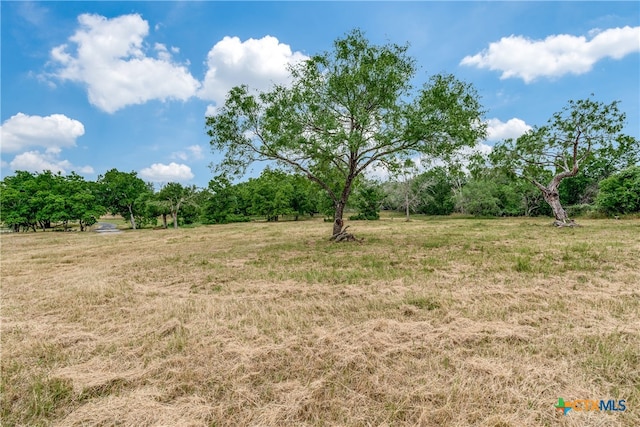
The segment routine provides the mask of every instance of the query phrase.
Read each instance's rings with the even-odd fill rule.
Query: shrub
[[[620,214],[627,214],[636,212],[640,212],[640,166],[632,166],[608,177],[600,182],[600,190],[596,199],[596,204],[599,210],[609,215]]]

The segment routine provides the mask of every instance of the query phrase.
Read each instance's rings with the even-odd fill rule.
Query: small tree
[[[271,91],[253,95],[247,86],[234,87],[229,93],[226,102],[215,116],[207,117],[206,124],[213,148],[224,153],[224,159],[218,168],[241,175],[250,163],[261,160],[275,161],[282,167],[302,174],[322,187],[333,202],[334,236],[342,231],[344,210],[356,180],[367,168],[378,166],[394,167],[402,164],[404,160],[422,153],[427,156],[440,156],[464,146],[472,146],[485,135],[478,98],[474,88],[448,75],[436,75],[418,91],[414,90],[411,83],[416,73],[415,61],[407,55],[408,46],[391,44],[372,46],[360,31],[354,30],[345,37],[335,41],[333,51],[315,56],[291,68],[292,86],[275,86]]]
[[[187,187],[175,182],[171,182],[164,186],[157,194],[157,200],[163,202],[168,209],[173,219],[173,228],[178,229],[178,215],[181,208],[188,204],[192,203],[196,195],[196,186]]]
[[[492,159],[495,163],[507,168],[534,184],[542,193],[544,199],[552,209],[555,220],[554,224],[558,226],[575,225],[560,203],[559,186],[564,179],[576,176],[585,162],[593,157],[628,158],[630,152],[637,150],[637,141],[621,133],[625,120],[625,115],[618,110],[618,101],[607,104],[588,99],[571,102],[559,112],[554,114],[545,126],[534,128],[514,141],[509,140],[497,145],[492,154]]]
[[[399,169],[392,174],[392,180],[391,185],[387,185],[388,192],[386,197],[396,208],[400,207],[405,211],[406,221],[410,221],[410,213],[414,211],[419,201],[419,193],[416,191],[415,178],[419,170],[413,159],[406,159],[405,163],[399,167]]]

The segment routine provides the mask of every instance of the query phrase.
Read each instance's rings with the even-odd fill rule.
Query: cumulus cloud
[[[5,121],[0,128],[1,142],[0,148],[3,153],[19,152],[29,148],[42,147],[50,151],[58,151],[62,148],[72,147],[76,145],[76,139],[84,134],[85,130],[82,123],[61,114],[55,114],[43,117],[35,115],[34,116],[18,113]]]
[[[141,104],[151,100],[186,100],[195,94],[201,84],[193,77],[185,66],[175,63],[172,59],[172,53],[179,51],[175,48],[168,49],[164,44],[156,43],[154,47],[157,58],[147,56],[143,42],[149,31],[149,24],[138,14],[125,15],[110,19],[96,14],[83,14],[78,17],[79,28],[74,35],[69,38],[69,43],[52,48],[51,55],[52,62],[57,68],[54,74],[57,78],[81,83],[86,85],[90,103],[110,114],[128,105]]]
[[[3,162],[4,167],[8,167],[13,170],[23,170],[31,172],[41,172],[47,170],[57,173],[65,174],[71,171],[84,174],[92,174],[95,170],[90,166],[75,166],[67,160],[61,159],[62,149],[76,146],[76,139],[86,133],[83,124],[62,114],[54,114],[44,117],[36,115],[32,116],[22,113],[18,113],[5,121],[0,128],[1,142],[0,146],[2,153],[18,153],[11,162]]]
[[[274,84],[286,84],[289,77],[288,66],[309,58],[300,52],[292,52],[290,46],[280,42],[276,37],[266,36],[260,39],[249,39],[243,42],[237,37],[225,37],[213,46],[209,52],[207,61],[208,69],[199,96],[203,99],[215,102],[218,106],[223,104],[228,91],[234,86],[246,84],[252,89],[267,90]]]
[[[81,166],[77,167],[72,165],[68,160],[59,159],[59,151],[54,150],[50,150],[43,153],[37,150],[32,150],[16,155],[13,160],[9,163],[9,167],[15,171],[19,170],[33,172],[40,172],[48,170],[55,173],[67,174],[69,172],[74,171],[81,174],[93,174],[95,170],[90,166]]]
[[[502,72],[501,79],[514,78],[522,78],[525,83],[529,83],[541,77],[554,78],[569,74],[583,74],[589,72],[595,63],[605,58],[620,59],[629,54],[640,51],[640,27],[632,27],[626,26],[622,28],[613,28],[602,31],[598,30],[589,32],[589,37],[563,34],[549,36],[543,40],[532,40],[525,37],[512,35],[491,43],[488,48],[477,54],[463,58],[460,64],[485,69]]]
[[[139,174],[142,179],[153,182],[182,182],[190,180],[194,178],[194,174],[192,172],[190,167],[184,164],[178,164],[172,161],[169,165],[158,163],[153,164],[149,167],[142,169]]]
[[[496,118],[491,119],[487,120],[487,141],[499,141],[507,139],[516,139],[531,129],[531,126],[527,125],[522,119],[516,118],[509,119],[506,123]]]

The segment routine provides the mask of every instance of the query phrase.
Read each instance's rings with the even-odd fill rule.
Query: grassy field
[[[364,243],[329,243],[330,224],[319,221],[241,224],[176,230],[141,230],[112,234],[56,232],[0,235],[2,247],[1,425],[110,426],[542,426],[639,426],[640,422],[640,220],[583,220],[580,229],[554,229],[548,219],[505,219],[483,220],[446,218],[406,221],[351,222],[351,229]],[[626,412],[571,411],[565,416],[553,407],[559,399],[626,399]]]

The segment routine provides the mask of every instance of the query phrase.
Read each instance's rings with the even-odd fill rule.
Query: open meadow
[[[582,228],[551,228],[549,218],[481,219],[431,218],[408,221],[388,218],[380,221],[352,222],[349,230],[366,241],[335,244],[328,239],[332,225],[318,220],[295,222],[234,224],[174,230],[141,230],[107,234],[71,232],[1,234],[1,345],[1,426],[434,426],[640,426],[640,220],[581,220]],[[559,399],[625,400],[626,411],[570,411],[565,415],[553,407]]]

